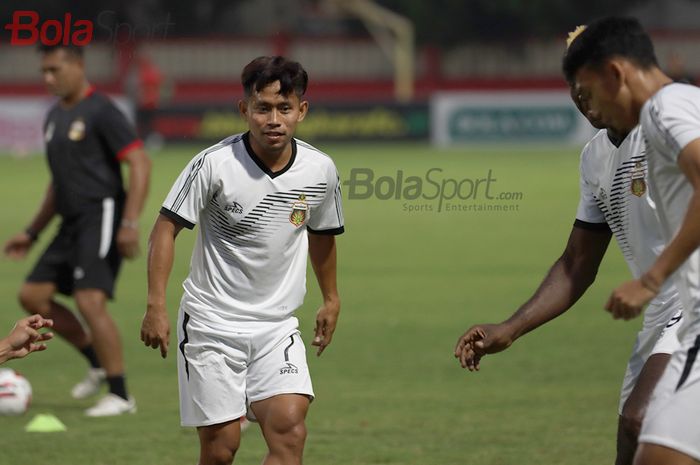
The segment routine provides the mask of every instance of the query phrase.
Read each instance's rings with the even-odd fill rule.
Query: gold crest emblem
[[[631,191],[635,196],[639,197],[643,196],[646,192],[645,172],[644,167],[641,162],[637,162],[634,167],[631,173]]]
[[[307,218],[308,208],[308,204],[306,201],[306,197],[304,194],[300,194],[298,200],[292,204],[292,211],[289,218],[290,222],[296,227],[300,226],[305,222]]]
[[[68,136],[70,140],[76,142],[82,140],[85,136],[86,128],[84,120],[82,118],[78,118],[72,122],[68,132]]]

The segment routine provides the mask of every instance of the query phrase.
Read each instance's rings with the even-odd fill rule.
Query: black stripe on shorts
[[[687,379],[691,371],[693,365],[697,357],[698,353],[700,349],[700,335],[698,335],[693,346],[688,350],[687,359],[680,379],[676,388],[676,392],[680,389]]]
[[[188,343],[187,324],[190,318],[189,314],[185,313],[184,312],[184,316],[182,326],[184,336],[182,340],[179,345],[179,349],[183,357],[185,364],[185,369],[188,381],[189,379],[189,366],[188,361],[185,354],[185,345]]]
[[[284,353],[285,362],[289,362],[289,358],[288,354],[289,350],[294,344],[294,335],[290,336],[291,343],[285,348]]]

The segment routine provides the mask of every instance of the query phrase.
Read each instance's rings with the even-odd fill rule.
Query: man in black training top
[[[138,254],[139,244],[138,220],[147,194],[150,171],[150,162],[133,127],[108,97],[95,91],[86,79],[82,49],[76,46],[40,47],[42,73],[48,91],[60,98],[48,113],[44,126],[44,134],[51,179],[40,207],[26,230],[12,237],[5,245],[4,252],[11,258],[23,258],[54,215],[58,214],[62,221],[58,233],[41,257],[19,292],[20,303],[27,312],[41,315],[54,321],[54,330],[84,355],[91,365],[87,377],[73,388],[71,393],[74,398],[81,399],[97,394],[105,380],[109,386],[109,393],[84,413],[89,416],[106,416],[136,412],[135,400],[126,392],[121,342],[117,326],[107,311],[106,301],[113,296],[114,285],[122,257],[133,258]],[[72,296],[89,330],[83,327],[77,316],[53,298],[57,292]],[[123,187],[120,162],[129,164],[129,186],[126,194]]]

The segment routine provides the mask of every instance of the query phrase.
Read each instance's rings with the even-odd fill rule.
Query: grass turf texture
[[[307,347],[317,398],[309,411],[306,464],[429,464],[478,463],[486,465],[587,464],[613,462],[619,386],[638,323],[614,322],[601,308],[610,290],[628,275],[616,246],[612,245],[594,286],[572,311],[519,341],[506,353],[484,358],[481,373],[463,372],[451,355],[456,338],[472,323],[501,321],[529,296],[564,246],[573,221],[578,197],[577,150],[549,148],[465,149],[437,150],[423,145],[374,145],[370,146],[321,146],[334,157],[344,181],[352,168],[372,168],[376,176],[394,176],[399,168],[405,175],[423,177],[429,168],[443,168],[442,176],[456,179],[484,177],[490,168],[496,181],[491,192],[523,192],[517,212],[405,212],[403,203],[436,205],[436,201],[349,200],[344,192],[347,233],[339,238],[339,276],[343,310],[334,342],[319,360],[308,346],[319,296],[314,277],[309,273],[307,300],[298,313]],[[71,400],[69,388],[85,374],[86,363],[61,340],[52,341],[48,351],[7,365],[24,372],[34,387],[34,402],[26,416],[1,418],[0,464],[195,464],[199,452],[195,430],[179,428],[175,357],[175,317],[195,233],[182,232],[167,297],[173,330],[168,360],[142,345],[138,336],[146,298],[145,256],[124,265],[112,311],[122,332],[130,390],[138,402],[139,414],[105,419],[86,419],[81,412],[93,402]],[[2,241],[25,226],[37,208],[49,176],[42,157],[20,160],[1,156]],[[155,155],[150,199],[142,221],[143,247],[159,205],[176,176],[197,148],[170,148]],[[5,334],[21,312],[14,296],[21,282],[52,234],[46,231],[26,262],[0,261],[1,331]],[[244,435],[236,463],[259,463],[266,450],[261,435],[255,426]],[[25,433],[22,428],[36,413],[53,413],[67,425],[68,432],[51,434]]]

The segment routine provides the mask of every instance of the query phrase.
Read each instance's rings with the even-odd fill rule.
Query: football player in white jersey
[[[331,342],[339,314],[340,302],[336,284],[336,255],[335,236],[344,230],[338,174],[331,158],[293,136],[296,126],[304,119],[309,105],[303,98],[309,78],[300,64],[281,57],[259,57],[246,66],[241,76],[245,95],[238,108],[248,124],[249,131],[226,139],[196,156],[180,175],[166,199],[151,234],[148,265],[148,307],[142,324],[141,337],[147,347],[159,348],[163,357],[167,356],[170,327],[165,305],[166,285],[173,261],[175,238],[182,229],[200,225],[179,311],[177,352],[182,426],[196,426],[201,444],[199,465],[230,464],[240,444],[240,419],[245,416],[259,422],[269,450],[263,464],[301,464],[306,435],[305,416],[314,395],[302,342],[294,312],[303,302],[308,254],[324,300],[317,314],[313,343],[319,356]]]
[[[639,277],[661,252],[665,242],[647,186],[646,150],[639,126],[624,132],[606,130],[596,116],[587,112],[587,100],[582,100],[574,84],[570,83],[572,98],[579,109],[599,131],[586,145],[581,154],[580,177],[580,199],[575,221],[564,253],[554,264],[533,296],[508,319],[501,324],[473,325],[457,342],[455,353],[463,366],[471,371],[478,370],[482,355],[499,352],[509,347],[515,340],[571,308],[593,282],[613,234],[633,276]],[[681,305],[677,290],[671,283],[667,283],[645,313],[644,324],[638,335],[627,366],[620,397],[616,465],[632,465],[642,419],[652,392],[678,342],[675,335],[681,315]],[[577,37],[573,32],[568,43]]]
[[[642,425],[635,465],[669,464],[700,465],[700,360],[696,359],[700,344],[700,258],[697,249],[700,244],[700,89],[686,84],[675,83],[659,68],[651,41],[637,20],[630,18],[609,17],[590,23],[572,44],[562,65],[567,78],[576,82],[583,98],[590,102],[590,111],[600,116],[604,124],[618,132],[625,132],[640,124],[646,141],[650,189],[668,245],[651,266],[637,279],[627,282],[615,289],[605,306],[616,318],[629,319],[639,314],[643,306],[659,295],[664,284],[670,280],[676,283],[684,308],[683,322],[678,330],[680,348],[675,351],[655,389]]]

